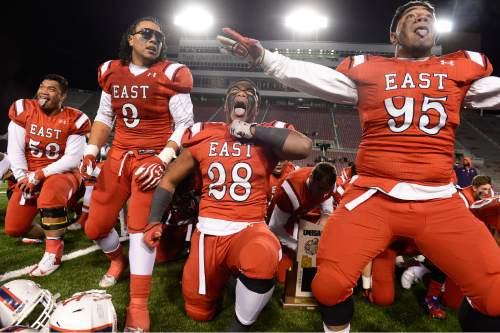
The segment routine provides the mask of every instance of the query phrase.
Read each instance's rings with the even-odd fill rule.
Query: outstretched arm
[[[312,140],[294,129],[261,126],[257,124],[252,124],[236,119],[231,123],[230,128],[231,135],[237,138],[253,139],[259,142],[269,145],[280,160],[297,160],[306,158],[311,153],[312,147]]]
[[[309,62],[294,60],[280,54],[271,52],[263,48],[259,41],[243,36],[237,32],[229,28],[222,29],[230,38],[222,36],[217,37],[218,40],[228,52],[234,55],[246,58],[253,65],[259,65],[264,69],[265,73],[271,76],[284,85],[334,103],[356,105],[358,97],[355,83],[345,75],[331,68],[317,64]]]

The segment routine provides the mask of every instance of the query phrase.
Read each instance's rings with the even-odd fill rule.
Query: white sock
[[[272,295],[274,290],[274,285],[270,290],[263,294],[260,294],[250,290],[237,278],[236,289],[236,294],[235,309],[236,315],[238,319],[241,323],[245,325],[249,325],[253,324],[256,320],[258,316],[270,299]]]
[[[362,280],[362,285],[363,289],[371,289],[372,285],[372,278],[371,276],[367,276],[363,275],[361,276]]]
[[[152,249],[145,244],[143,240],[144,233],[134,233],[130,234],[129,243],[129,255],[130,273],[136,275],[152,275],[153,271],[156,254],[156,248]]]
[[[330,333],[328,332],[343,333],[349,333],[350,331],[350,322],[347,326],[347,327],[341,330],[337,331],[330,330],[324,322],[323,323],[324,332]]]
[[[109,234],[105,237],[94,241],[101,248],[104,253],[110,253],[114,251],[119,247],[120,243],[118,234],[114,228],[113,227]]]

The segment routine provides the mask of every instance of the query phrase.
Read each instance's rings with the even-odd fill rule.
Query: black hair
[[[64,77],[60,75],[56,74],[48,74],[44,76],[43,80],[50,80],[58,82],[59,85],[62,93],[64,96],[68,90],[69,85],[68,80]]]
[[[162,26],[158,19],[151,16],[146,16],[148,17],[143,17],[136,20],[131,24],[123,34],[121,38],[119,52],[119,58],[122,65],[130,64],[132,52],[132,48],[129,44],[128,39],[130,35],[136,32],[135,30],[139,23],[146,21],[152,22],[156,24],[161,28]],[[166,60],[166,46],[164,40],[160,52],[159,57],[158,55],[157,61]]]
[[[316,165],[312,172],[312,179],[315,181],[321,181],[326,180],[332,187],[336,183],[337,173],[336,174],[336,169],[334,165],[328,162],[321,162],[317,164]]]
[[[226,91],[226,96],[231,89],[239,83],[241,82],[245,82],[249,84],[255,89],[258,101],[260,101],[260,96],[258,88],[256,84],[251,80],[246,78],[242,78],[242,79],[237,80],[230,83]]]
[[[427,1],[413,0],[413,1],[406,2],[408,3],[402,5],[397,8],[391,22],[390,27],[390,32],[395,32],[399,21],[403,15],[409,8],[419,6],[425,7],[430,12],[434,15],[435,13],[435,9],[433,5]]]

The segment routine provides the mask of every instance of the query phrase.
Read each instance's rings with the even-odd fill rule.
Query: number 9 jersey
[[[176,99],[183,94],[187,94],[192,90],[193,80],[190,70],[184,65],[167,61],[159,61],[148,68],[136,66],[132,64],[121,64],[120,60],[110,60],[101,65],[98,70],[98,81],[103,91],[110,99],[112,112],[109,118],[115,118],[115,136],[111,147],[123,150],[146,149],[153,149],[157,151],[163,149],[173,131],[176,122],[174,112],[184,112],[191,100]],[[102,121],[99,112],[95,120]]]
[[[189,150],[194,159],[198,162],[203,184],[199,212],[200,219],[221,220],[232,222],[264,222],[267,204],[267,194],[269,182],[269,176],[279,160],[269,147],[264,145],[255,145],[249,141],[236,139],[230,135],[229,126],[225,123],[196,123],[185,133],[182,146]],[[262,126],[273,126],[270,124],[258,124]]]
[[[68,137],[72,135],[84,135],[90,131],[91,124],[88,116],[79,110],[69,107],[63,107],[61,112],[56,115],[50,116],[46,115],[39,106],[37,100],[25,99],[20,99],[11,105],[9,112],[10,120],[26,130],[25,141],[25,155],[28,167],[28,171],[34,171],[47,166],[60,159],[64,154]]]
[[[436,186],[449,184],[453,171],[455,130],[460,122],[459,112],[465,96],[470,86],[474,81],[491,74],[492,66],[483,54],[469,51],[461,51],[443,56],[432,56],[426,59],[406,59],[364,55],[359,55],[347,58],[337,67],[337,71],[343,73],[356,83],[359,99],[358,109],[362,130],[362,137],[357,156],[356,164],[360,178],[355,184],[365,187],[377,187],[389,192],[391,185],[375,179],[380,178],[423,185]],[[366,182],[361,180],[362,176],[371,178]]]

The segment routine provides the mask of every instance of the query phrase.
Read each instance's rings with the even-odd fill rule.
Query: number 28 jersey
[[[118,60],[109,60],[99,67],[98,74],[98,81],[103,91],[111,96],[111,104],[115,118],[115,135],[112,147],[123,150],[146,149],[162,150],[174,129],[174,123],[169,108],[169,101],[175,94],[188,93],[192,90],[192,77],[188,68],[183,65],[166,61],[159,61],[139,75],[135,75],[131,72],[128,64],[124,65]]]
[[[439,57],[433,56],[425,60],[413,60],[364,55],[359,55],[347,58],[337,67],[337,71],[343,73],[356,83],[359,97],[358,109],[362,130],[362,137],[357,156],[356,163],[360,177],[388,179],[398,182],[405,182],[431,186],[449,185],[453,170],[455,131],[460,122],[459,114],[464,97],[473,82],[492,73],[492,66],[484,55],[476,52],[462,51]],[[365,185],[384,187],[376,182]]]
[[[199,211],[200,217],[236,222],[264,222],[267,205],[267,195],[269,176],[277,163],[278,159],[268,146],[255,144],[242,140],[235,139],[230,135],[229,126],[225,123],[195,123],[186,133],[183,139],[183,147],[189,150],[193,157],[197,161],[201,172],[203,185]],[[258,124],[262,126],[272,126],[269,124]]]
[[[90,131],[91,124],[88,116],[79,110],[69,107],[63,107],[61,111],[57,114],[49,117],[39,106],[37,100],[25,99],[21,99],[13,103],[9,111],[9,117],[15,123],[25,129],[26,133],[25,138],[25,156],[28,167],[28,171],[34,171],[44,167],[60,159],[64,154],[68,137],[72,135],[84,135]]]

